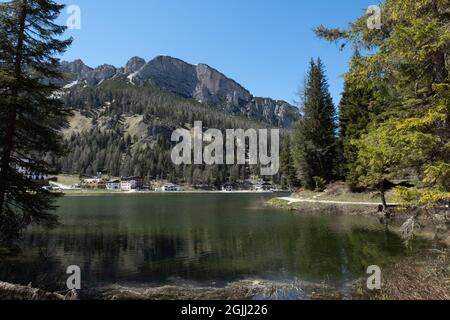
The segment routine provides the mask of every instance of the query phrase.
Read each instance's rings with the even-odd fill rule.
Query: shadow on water
[[[28,283],[51,290],[63,290],[66,278],[65,271],[68,265],[81,266],[83,286],[95,286],[101,284],[130,283],[154,285],[169,284],[175,281],[185,281],[208,285],[223,285],[227,282],[252,278],[275,280],[299,279],[311,282],[327,282],[342,288],[365,273],[368,266],[390,264],[394,259],[409,254],[400,239],[372,218],[344,216],[299,216],[281,211],[256,207],[255,202],[262,201],[261,196],[251,195],[191,195],[111,196],[62,199],[60,211],[62,226],[52,232],[36,229],[26,235],[21,255],[0,259],[0,280],[24,284]],[[413,247],[423,245],[416,242]]]

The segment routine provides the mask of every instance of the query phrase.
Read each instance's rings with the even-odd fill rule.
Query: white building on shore
[[[169,183],[163,186],[161,190],[164,192],[177,192],[182,191],[182,187],[175,184]]]
[[[17,172],[35,183],[41,185],[48,185],[50,178],[48,175],[42,173],[36,172],[31,171],[30,169],[19,166],[17,168]]]
[[[121,188],[121,181],[119,180],[111,180],[106,183],[106,189],[109,190],[120,190]]]
[[[144,184],[143,178],[139,177],[122,177],[121,180],[120,185],[120,189],[124,191],[139,190],[143,188],[143,184]]]
[[[265,182],[263,182],[256,185],[255,186],[255,190],[258,192],[269,192],[273,191],[273,185],[271,183]]]
[[[233,192],[234,190],[233,185],[231,184],[226,184],[222,186],[222,191],[227,192]]]

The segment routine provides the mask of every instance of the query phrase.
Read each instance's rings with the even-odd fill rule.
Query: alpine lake
[[[375,217],[347,215],[300,214],[268,207],[263,204],[277,194],[177,193],[156,193],[152,194],[67,196],[60,199],[58,213],[62,225],[51,231],[34,227],[28,231],[18,254],[0,257],[0,281],[34,286],[54,291],[65,290],[67,277],[66,270],[70,265],[80,266],[83,288],[93,288],[110,285],[155,287],[169,285],[187,285],[203,287],[223,287],[230,283],[243,280],[259,280],[303,284],[307,283],[324,284],[345,295],[355,280],[369,277],[366,273],[368,267],[374,265],[384,267],[429,245],[423,241],[415,240],[405,246],[401,239]]]

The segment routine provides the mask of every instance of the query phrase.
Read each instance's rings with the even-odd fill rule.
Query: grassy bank
[[[364,279],[357,282],[354,286],[353,298],[365,300],[450,300],[450,251],[446,248],[441,248],[424,252],[419,256],[407,258],[387,269],[382,271],[382,283],[381,290],[368,290]]]
[[[81,181],[78,175],[70,175],[62,174],[57,176],[57,182],[64,185],[69,186],[79,185]]]
[[[384,214],[380,212],[378,207],[381,202],[377,202],[377,195],[370,193],[348,193],[336,195],[305,191],[286,198],[274,198],[266,202],[269,206],[302,214],[321,214],[334,215],[338,214],[355,215],[375,215],[384,219]],[[450,247],[450,211],[443,211],[435,212],[424,209],[410,209],[399,206],[390,210],[392,215],[387,223],[398,226],[395,231],[401,234],[400,226],[415,215],[414,234],[425,239],[438,242]],[[392,202],[394,198],[392,194],[387,195],[388,202]],[[296,200],[300,202],[293,202]]]
[[[378,204],[380,203],[380,196],[375,192],[367,192],[359,193],[339,191],[334,193],[332,192],[324,192],[304,191],[295,193],[291,197],[303,199],[322,200],[348,202],[364,202]],[[386,196],[388,202],[394,202],[392,193],[388,192]]]
[[[267,205],[277,208],[292,211],[298,211],[304,213],[340,214],[373,214],[377,213],[380,202],[378,195],[374,193],[346,193],[332,194],[324,192],[303,191],[298,193],[293,194],[289,197],[292,201],[282,198],[275,198],[268,201]],[[388,198],[389,203],[393,198],[389,193]],[[294,202],[295,200],[299,202]]]

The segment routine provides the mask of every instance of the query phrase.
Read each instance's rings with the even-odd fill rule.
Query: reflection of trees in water
[[[368,267],[372,265],[377,265],[382,266],[386,264],[394,258],[405,254],[406,250],[400,238],[387,230],[380,230],[367,232],[367,229],[359,228],[354,228],[351,233],[346,234],[344,240],[344,246],[349,262],[348,267],[350,271],[355,274],[361,274],[365,273]]]
[[[368,266],[376,264],[381,266],[387,263],[391,259],[404,253],[404,248],[400,239],[395,235],[385,230],[356,227],[345,233],[334,233],[324,224],[316,223],[312,221],[299,228],[298,232],[301,234],[297,240],[295,250],[301,253],[298,260],[294,260],[293,271],[300,275],[308,276],[317,279],[328,278],[338,280],[350,276],[354,278],[365,274]]]
[[[65,284],[66,278],[64,269],[59,258],[55,253],[55,248],[51,247],[44,241],[33,239],[29,239],[34,245],[32,248],[32,254],[24,256],[22,254],[12,257],[5,258],[0,264],[0,280],[18,284],[26,285],[31,284],[35,287],[43,288],[52,291],[65,290]]]
[[[143,230],[124,227],[118,224],[105,230],[90,225],[81,231],[75,227],[66,227],[57,232],[48,234],[36,233],[27,237],[25,247],[26,260],[0,264],[0,277],[14,282],[28,284],[52,283],[60,286],[65,284],[65,268],[71,264],[79,265],[82,270],[82,278],[85,283],[96,282],[134,281],[144,282],[163,281],[175,277],[193,280],[232,280],[247,276],[266,275],[296,277],[309,280],[338,279],[345,276],[358,276],[364,273],[367,266],[375,264],[383,265],[390,257],[402,254],[401,241],[395,236],[382,230],[375,230],[356,227],[345,233],[334,232],[325,221],[317,218],[310,218],[294,224],[290,218],[276,225],[257,226],[245,223],[233,228],[220,228],[219,224],[210,224],[206,227],[192,227],[171,230],[156,227]]]

